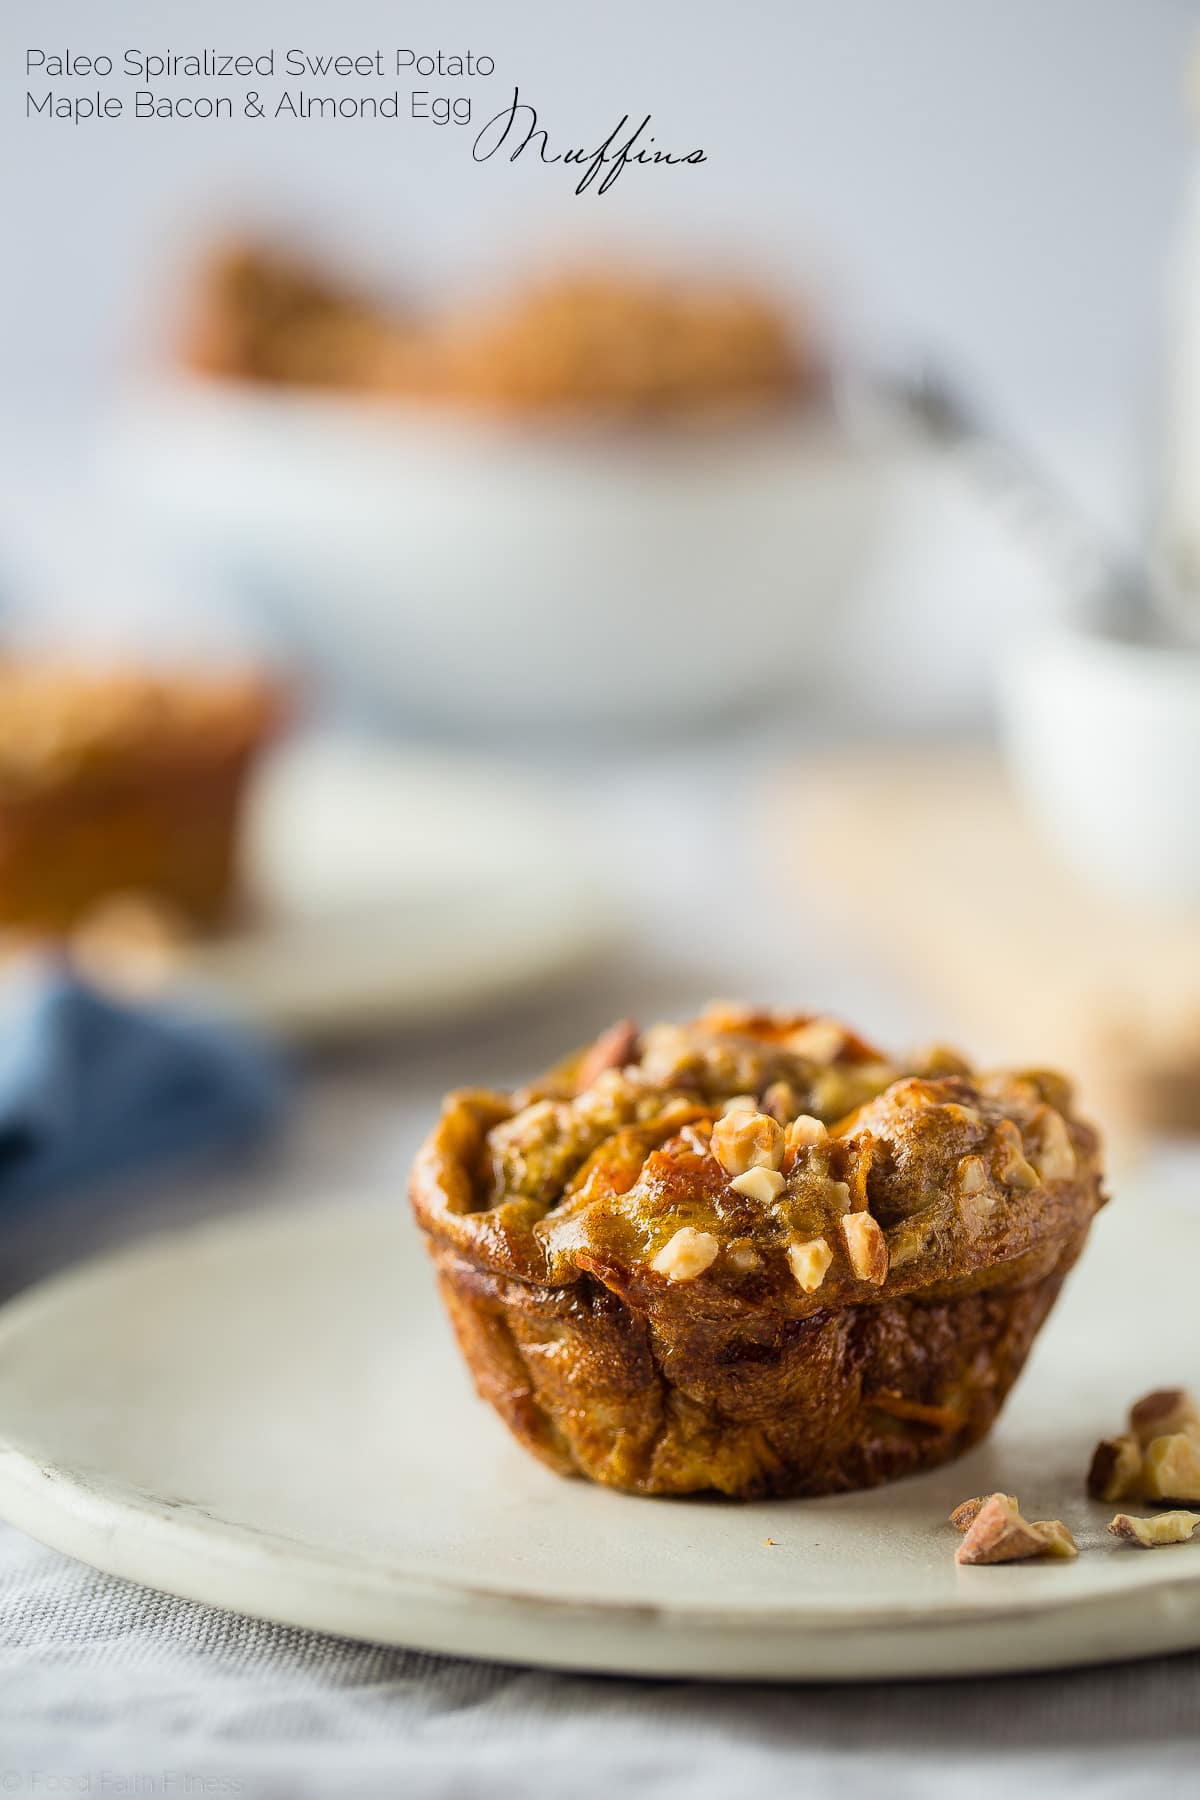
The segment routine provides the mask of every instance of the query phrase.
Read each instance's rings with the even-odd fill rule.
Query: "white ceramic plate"
[[[1193,1310],[1200,1218],[1115,1207],[1100,1220],[1091,1248],[992,1442],[953,1468],[870,1493],[820,1501],[745,1505],[639,1500],[555,1477],[526,1456],[471,1392],[431,1293],[431,1270],[402,1210],[357,1209],[343,1200],[315,1212],[276,1211],[150,1241],[33,1290],[0,1312],[0,1514],[47,1542],[107,1570],[189,1597],[294,1624],[437,1651],[606,1671],[849,1680],[986,1672],[1141,1656],[1200,1645],[1200,1544],[1146,1552],[1120,1545],[1103,1531],[1110,1510],[1083,1499],[1083,1476],[1093,1442],[1146,1386],[1200,1375]],[[1065,1516],[1083,1550],[1076,1563],[958,1569],[946,1513],[962,1497],[998,1487],[1016,1491],[1034,1517]]]
[[[186,948],[167,972],[166,988],[233,1013],[261,1029],[297,1038],[328,1037],[380,1026],[408,1026],[484,1008],[565,973],[597,950],[612,933],[612,905],[594,876],[565,806],[550,793],[473,761],[346,737],[309,738],[278,752],[255,781],[245,823],[243,856],[253,922]],[[117,983],[141,984],[142,970],[137,959],[110,972]]]

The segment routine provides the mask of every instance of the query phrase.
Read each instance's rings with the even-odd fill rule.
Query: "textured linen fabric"
[[[539,1794],[608,1799],[621,1788],[654,1797],[815,1795],[911,1797],[1087,1794],[1094,1800],[1119,1800],[1152,1792],[1166,1800],[1200,1793],[1200,1657],[993,1681],[862,1687],[745,1687],[565,1676],[352,1644],[175,1600],[78,1566],[10,1530],[0,1528],[0,1793],[226,1794],[298,1800],[330,1794],[460,1796],[486,1792],[494,1800]]]

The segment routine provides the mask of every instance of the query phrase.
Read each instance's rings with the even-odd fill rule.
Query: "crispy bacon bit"
[[[617,1022],[599,1035],[583,1056],[576,1079],[577,1091],[582,1092],[591,1086],[606,1070],[623,1068],[636,1059],[639,1040],[639,1029],[632,1020],[626,1019]]]

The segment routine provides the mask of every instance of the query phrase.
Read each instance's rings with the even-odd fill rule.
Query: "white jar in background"
[[[1200,625],[1200,141],[1197,142],[1169,268],[1166,315],[1167,341],[1163,485],[1157,546],[1169,577],[1193,603]],[[1191,96],[1193,115],[1200,126],[1200,52],[1192,67]]]

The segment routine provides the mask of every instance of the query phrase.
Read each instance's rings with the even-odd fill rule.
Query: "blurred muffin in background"
[[[374,303],[308,261],[244,243],[223,250],[211,260],[194,295],[182,342],[183,361],[201,373],[283,385],[320,386],[516,415],[574,413],[621,417],[647,417],[775,406],[812,393],[818,385],[818,360],[780,310],[751,288],[720,281],[630,272],[568,272],[501,297],[422,318]]]
[[[797,675],[815,685],[826,646],[877,556],[893,459],[840,403],[835,359],[788,291],[774,296],[728,255],[714,270],[681,270],[667,246],[668,268],[630,256],[551,275],[509,265],[503,285],[445,288],[432,302],[373,305],[318,272],[297,284],[250,251],[209,276],[186,340],[181,377],[144,380],[131,395],[113,438],[108,465],[186,569],[199,558],[257,618],[268,595],[271,627],[306,668],[396,724],[501,738],[625,732],[655,738],[687,721],[707,732],[719,716],[794,707]]]
[[[194,287],[183,330],[181,353],[185,363],[204,374],[272,384],[360,389],[386,388],[399,381],[409,355],[410,337],[403,321],[299,255],[248,242],[225,245],[209,258]]]
[[[644,276],[572,273],[529,289],[496,306],[461,315],[433,333],[435,364],[441,364],[433,383],[445,399],[509,411],[589,411],[631,416],[766,406],[790,401],[816,386],[817,368],[809,348],[796,341],[782,313],[754,291],[730,285]]]
[[[218,924],[235,899],[237,832],[243,788],[254,760],[284,721],[281,689],[259,676],[93,670],[48,662],[0,660],[0,924],[16,932],[52,936],[70,931],[114,895],[137,895],[192,930]]]

